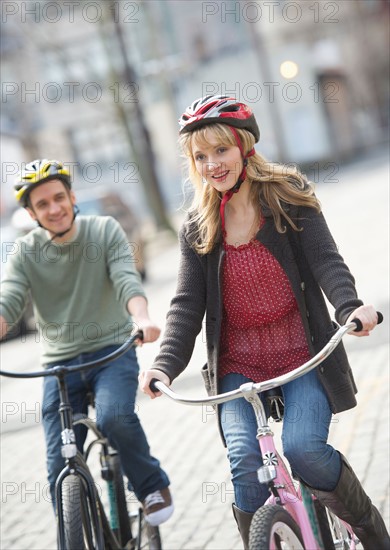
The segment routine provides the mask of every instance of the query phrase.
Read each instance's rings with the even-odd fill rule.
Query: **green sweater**
[[[17,322],[24,310],[29,289],[31,292],[42,350],[42,363],[57,362],[72,358],[81,353],[95,351],[109,345],[120,344],[132,330],[132,320],[126,308],[127,301],[134,296],[145,296],[131,253],[131,247],[120,225],[112,217],[80,216],[77,220],[78,232],[71,242],[60,244],[51,242],[44,229],[38,228],[16,241],[12,251],[7,258],[6,272],[1,284],[0,313],[10,325]]]

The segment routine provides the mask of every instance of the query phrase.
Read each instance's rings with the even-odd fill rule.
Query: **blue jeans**
[[[160,466],[159,461],[151,455],[146,437],[135,410],[135,399],[138,386],[138,375],[139,367],[134,349],[129,349],[124,355],[104,366],[79,373],[74,373],[66,377],[67,381],[69,399],[74,412],[87,414],[88,404],[87,392],[93,392],[95,399],[95,409],[94,414],[97,425],[109,440],[111,446],[118,451],[123,471],[129,482],[129,489],[133,491],[141,502],[150,493],[168,486],[170,481]],[[58,412],[59,404],[59,395],[56,377],[45,377],[44,382],[44,391],[42,411],[47,450],[47,467],[53,506],[55,501],[54,492],[56,478],[65,465],[61,452],[61,424]],[[96,352],[82,354],[61,364],[68,365],[79,364],[96,359],[114,351],[119,346],[109,346]],[[87,429],[83,426],[75,426],[77,448],[81,451],[87,435]]]
[[[307,374],[282,386],[285,405],[285,411],[282,436],[283,452],[291,466],[293,473],[310,486],[325,491],[332,491],[337,486],[341,471],[341,461],[339,453],[327,443],[330,423],[332,415],[327,396],[318,378],[317,372],[314,370]],[[258,483],[257,470],[262,464],[262,460],[258,442],[256,438],[257,426],[252,406],[243,398],[223,404],[220,408],[220,417],[222,428],[227,445],[235,497],[236,506],[247,512],[255,512],[270,497],[267,485]],[[251,380],[240,374],[232,373],[225,376],[220,383],[220,392],[228,392]]]

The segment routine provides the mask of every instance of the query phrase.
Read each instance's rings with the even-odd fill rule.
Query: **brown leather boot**
[[[234,517],[236,521],[244,546],[244,550],[249,550],[249,531],[252,519],[254,514],[246,512],[240,509],[232,503],[232,508]]]
[[[328,492],[310,488],[314,495],[338,517],[350,524],[354,532],[361,542],[365,550],[390,550],[390,538],[383,520],[379,512],[365,492],[360,482],[345,457],[340,453],[342,464],[342,468],[340,478],[334,491]]]

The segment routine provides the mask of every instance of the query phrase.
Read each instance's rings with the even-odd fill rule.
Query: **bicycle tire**
[[[78,476],[70,475],[62,482],[62,505],[64,530],[65,548],[69,548],[84,549],[84,540],[82,520],[81,509],[80,511],[82,493],[81,480]]]
[[[92,527],[92,519],[89,507],[89,502],[83,480],[80,476],[71,474],[65,478],[62,484],[62,495],[63,517],[65,548],[67,550],[93,550],[99,546],[95,539],[96,532],[98,532],[97,537],[103,539],[103,532],[100,515],[98,513],[98,525]]]
[[[68,475],[62,483],[62,495],[63,519],[65,546],[66,549],[79,550],[85,550],[84,538],[83,515],[81,508],[81,503],[83,499],[83,495],[84,491],[80,477],[73,475]]]
[[[351,536],[345,526],[343,525],[338,517],[326,507],[322,505],[320,501],[316,499],[314,503],[316,513],[323,543],[326,550],[349,550],[351,546],[352,542]]]
[[[118,527],[116,531],[116,535],[120,543],[124,547],[132,538],[132,534],[129,513],[128,513],[122,469],[119,457],[117,454],[111,454],[108,459],[110,468],[113,476],[112,480],[114,488],[114,492],[116,500],[116,506],[118,523]]]
[[[260,507],[253,516],[250,528],[249,545],[249,550],[267,550],[271,548],[295,550],[304,550],[304,546],[300,528],[290,514],[282,507],[278,505],[269,505]]]

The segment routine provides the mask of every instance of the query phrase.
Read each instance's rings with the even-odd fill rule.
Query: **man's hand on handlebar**
[[[360,337],[363,336],[369,336],[371,330],[375,328],[378,323],[378,317],[376,309],[371,305],[363,305],[354,310],[348,318],[345,324],[349,323],[355,319],[358,319],[362,322],[363,330],[356,332],[350,332],[349,334]]]
[[[142,343],[151,343],[157,340],[160,336],[161,330],[154,322],[147,318],[145,319],[139,319],[135,320],[136,325],[138,330],[142,332],[143,336],[142,340],[139,340],[138,344],[142,346]]]
[[[127,309],[133,319],[135,326],[135,328],[143,333],[143,339],[138,342],[139,346],[143,343],[150,343],[155,341],[159,338],[161,330],[150,318],[146,299],[142,296],[134,296],[127,301]]]
[[[162,392],[153,392],[150,388],[150,383],[152,379],[156,379],[162,382],[167,386],[170,386],[171,382],[169,378],[166,374],[159,370],[155,369],[149,369],[141,372],[138,379],[139,381],[140,388],[144,393],[148,395],[153,399],[162,395]]]

